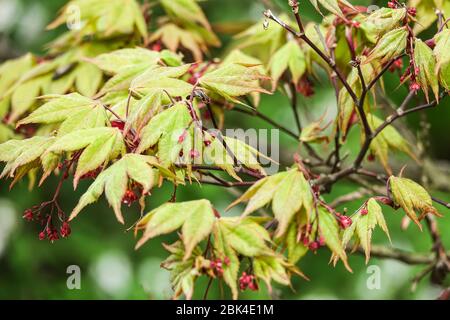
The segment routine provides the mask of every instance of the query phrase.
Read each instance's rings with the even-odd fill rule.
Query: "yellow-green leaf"
[[[104,192],[109,203],[112,207],[119,222],[123,224],[124,220],[121,211],[121,203],[127,189],[129,181],[131,180],[139,184],[142,188],[142,193],[144,194],[150,191],[155,181],[155,175],[152,169],[157,166],[157,160],[151,157],[134,154],[128,154],[103,171],[102,171],[85,193],[80,199],[76,207],[72,212],[70,219],[74,219],[86,206],[95,202],[101,195]]]
[[[418,69],[418,75],[417,79],[419,83],[423,90],[427,100],[429,101],[429,89],[431,89],[435,96],[438,101],[439,99],[439,87],[438,76],[435,72],[436,68],[436,63],[435,58],[432,51],[430,47],[421,40],[416,37],[415,41],[414,60],[415,64]]]
[[[389,179],[389,185],[392,195],[395,204],[401,207],[410,219],[416,223],[422,231],[422,227],[420,221],[428,214],[440,215],[439,213],[433,206],[431,197],[423,187],[410,179],[391,176]],[[421,215],[417,216],[416,211]]]

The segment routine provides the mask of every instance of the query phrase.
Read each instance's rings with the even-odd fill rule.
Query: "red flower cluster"
[[[239,279],[239,286],[241,291],[243,291],[247,289],[247,288],[253,291],[257,291],[259,288],[254,275],[250,275],[245,272],[243,272],[241,277]]]
[[[309,243],[308,248],[312,251],[316,251],[322,247],[326,245],[325,240],[323,236],[320,236],[319,239]]]
[[[122,199],[122,203],[126,205],[130,206],[139,199],[138,198],[138,197],[133,190],[128,189],[125,193]]]
[[[230,259],[227,257],[226,256],[223,260],[219,258],[217,258],[211,261],[210,263],[210,267],[213,271],[215,275],[220,277],[222,276],[224,271],[223,269],[224,265],[227,266],[231,265],[230,264]]]
[[[310,97],[310,96],[314,95],[315,91],[314,90],[314,86],[312,82],[306,77],[301,77],[296,88],[297,92],[306,97]]]
[[[391,72],[395,72],[397,70],[402,70],[403,68],[403,62],[401,58],[400,58],[396,60],[395,60],[393,64],[389,67],[389,71]]]
[[[53,217],[52,213],[44,215],[40,212],[48,206],[44,203],[39,206],[36,206],[30,209],[26,209],[24,212],[23,217],[26,221],[31,222],[35,222],[41,226],[44,226],[44,229],[38,234],[39,240],[43,240],[47,239],[52,242],[60,239],[69,237],[71,233],[71,228],[62,211],[58,211],[57,215],[58,219],[56,220],[61,222],[59,229],[54,225],[53,221]]]
[[[343,215],[339,213],[336,213],[336,215],[338,219],[339,224],[342,229],[346,229],[350,227],[352,224],[352,219],[350,217]]]

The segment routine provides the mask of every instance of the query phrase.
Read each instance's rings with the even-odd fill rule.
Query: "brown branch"
[[[342,73],[338,68],[335,61],[316,46],[307,36],[304,31],[304,27],[298,12],[295,14],[299,29],[302,31],[298,32],[290,26],[274,15],[270,9],[269,10],[264,11],[264,15],[269,19],[273,20],[290,33],[294,36],[306,42],[328,65],[336,74],[339,79],[350,95],[356,104],[358,104],[358,99],[354,91],[351,87]]]
[[[409,109],[404,112],[406,105],[405,101],[408,101],[412,98],[410,93],[405,99],[405,100],[397,111],[386,119],[378,128],[376,128],[373,132],[368,138],[366,137],[365,141],[354,163],[354,168],[359,168],[364,158],[370,147],[371,143],[386,127],[390,125],[397,120],[407,115],[430,108],[432,108],[438,105],[437,99],[432,102]],[[443,99],[448,93],[442,92],[439,99]]]
[[[324,190],[328,190],[331,185],[335,183],[339,180],[353,174],[357,173],[361,174],[368,173],[365,171],[360,169],[362,162],[370,147],[371,143],[387,126],[391,124],[395,121],[407,115],[417,112],[422,111],[426,109],[437,106],[439,101],[435,100],[429,103],[412,108],[405,111],[400,108],[403,108],[404,102],[402,105],[395,113],[387,118],[379,127],[375,129],[369,137],[365,139],[364,143],[359,153],[352,166],[343,169],[333,174],[323,176],[316,181],[316,184],[322,185]],[[440,100],[447,96],[446,92],[440,93]],[[404,100],[410,100],[409,95]]]
[[[348,194],[341,196],[335,199],[330,203],[329,204],[330,207],[335,208],[345,203],[351,202],[357,200],[358,200],[368,195],[372,194],[372,191],[365,188],[361,188],[357,190]]]
[[[434,262],[434,258],[432,254],[422,253],[416,253],[410,252],[395,248],[391,248],[379,245],[373,245],[371,249],[371,256],[376,258],[391,259],[395,260],[411,265],[415,265],[430,264]],[[361,254],[365,254],[363,247],[358,247],[356,252]],[[447,256],[450,256],[450,252],[447,252]]]
[[[298,135],[299,137],[302,131],[302,128],[299,115],[297,103],[297,94],[295,86],[295,84],[291,83],[290,83],[291,103],[291,108],[292,108],[295,120],[298,130]]]

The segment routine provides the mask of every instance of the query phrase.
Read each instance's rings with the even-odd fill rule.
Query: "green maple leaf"
[[[211,203],[207,200],[197,200],[188,202],[174,203],[167,203],[153,210],[143,217],[137,226],[137,229],[144,229],[143,235],[137,243],[136,248],[140,248],[147,241],[157,236],[170,233],[181,228],[182,237],[185,250],[184,259],[188,259],[192,253],[197,244],[211,233],[213,229],[215,219],[215,215]]]
[[[239,198],[228,207],[236,206],[239,202],[249,201],[243,214],[245,216],[263,207],[272,201],[272,208],[274,215],[278,222],[277,236],[282,236],[286,231],[289,224],[297,212],[298,214],[303,207],[309,215],[313,205],[313,200],[311,191],[311,187],[301,172],[295,169],[286,172],[282,172],[262,179],[255,184],[250,188]]]
[[[15,59],[9,60],[5,62],[0,65],[0,97],[4,98],[3,97],[6,92],[15,82],[19,80],[22,75],[30,70],[36,63],[35,59],[32,54],[27,54],[23,56]]]
[[[125,146],[122,134],[119,129],[107,127],[98,127],[100,128],[83,129],[72,132],[58,138],[54,143],[47,151],[56,153],[67,152],[73,152],[83,150],[78,160],[78,163],[74,178],[74,187],[76,187],[80,178],[87,173],[94,170],[125,153]]]
[[[408,32],[405,27],[401,27],[390,31],[384,34],[378,42],[373,50],[369,54],[363,64],[371,62],[375,60],[383,64],[389,61],[394,58],[398,57],[405,50],[407,43]]]
[[[165,249],[171,254],[166,260],[162,262],[161,266],[171,272],[170,280],[174,293],[174,297],[177,298],[183,293],[188,301],[191,299],[194,292],[194,284],[199,274],[199,270],[195,267],[197,259],[201,259],[202,250],[198,247],[196,248],[190,258],[185,259],[185,249],[183,244],[180,240],[170,245],[163,244]]]
[[[338,103],[338,125],[342,133],[342,140],[344,140],[348,134],[350,128],[350,124],[352,117],[355,112],[359,116],[358,110],[353,99],[346,88],[342,88],[339,92]],[[357,69],[353,68],[347,78],[347,82],[352,88],[356,95],[359,96],[362,94],[362,84]],[[373,80],[377,73],[376,70],[376,63],[368,63],[366,64],[362,64],[360,68],[363,76],[366,83],[369,83]],[[369,109],[368,102],[367,101],[364,106],[365,111]],[[362,58],[362,61],[365,61],[365,58]]]
[[[126,120],[124,131],[126,133],[130,131],[133,127],[139,136],[142,130],[148,123],[154,115],[158,114],[162,107],[163,103],[164,93],[162,92],[154,92],[156,93],[151,93],[144,97],[136,103],[131,112]]]
[[[125,48],[102,54],[94,58],[89,60],[92,64],[93,63],[102,70],[110,74],[118,74],[122,72],[126,69],[134,65],[144,65],[148,67],[152,66],[158,62],[160,57],[160,53],[155,51],[148,50],[143,48]]]
[[[147,95],[155,92],[159,92],[163,91],[167,92],[170,96],[177,97],[179,96],[184,97],[192,92],[193,86],[185,81],[177,79],[186,74],[191,65],[187,64],[176,67],[167,67],[155,66],[150,68],[135,78],[130,85],[130,91],[138,93],[142,95]]]
[[[422,230],[420,222],[427,214],[433,214],[439,216],[439,212],[434,208],[431,197],[427,191],[420,185],[410,179],[391,176],[389,179],[389,185],[394,203],[402,208],[410,219]],[[418,218],[416,212],[420,214]]]
[[[436,59],[436,63],[435,74],[439,75],[439,80],[444,89],[448,91],[450,90],[450,50],[448,50],[450,43],[450,29],[444,29],[434,37],[436,44],[433,53]],[[450,10],[450,4],[449,6],[449,12]]]
[[[158,150],[157,154],[163,166],[169,166],[177,161],[181,150],[187,156],[192,149],[192,139],[190,125],[191,127],[192,119],[187,107],[184,103],[179,103],[153,117],[148,124],[142,131],[141,140],[136,152],[141,153],[153,146],[158,145]]]
[[[61,124],[57,134],[61,136],[77,130],[99,127],[103,127],[106,123],[107,117],[106,111],[100,102],[83,96],[77,93],[73,93],[64,96],[58,95],[52,95],[43,97],[50,100],[25,118],[18,122],[17,126],[33,123],[50,124],[57,123]]]
[[[168,15],[172,18],[181,22],[186,25],[198,23],[207,29],[211,30],[211,27],[207,19],[199,5],[193,0],[160,0],[161,3]]]
[[[270,241],[270,235],[263,227],[250,218],[234,217],[232,218],[222,218],[218,221],[219,227],[223,233],[223,236],[226,242],[237,252],[245,256],[251,257],[266,254],[271,252],[269,248],[267,247],[266,242]]]
[[[348,1],[342,0],[309,0],[316,10],[323,15],[319,7],[319,3],[326,9],[330,12],[346,20],[346,18],[341,9],[340,6],[341,5],[345,6],[356,11],[356,10]]]
[[[308,247],[304,245],[302,241],[298,241],[298,233],[299,227],[298,223],[295,221],[290,224],[287,232],[285,237],[285,241],[287,248],[288,253],[287,257],[289,262],[293,264],[297,263],[308,251]]]
[[[300,78],[306,71],[306,65],[305,56],[299,44],[295,41],[291,40],[278,50],[273,56],[269,64],[269,68],[271,73],[272,78],[274,82],[273,88],[275,88],[279,79],[287,69],[292,76],[292,80],[296,86]]]
[[[318,210],[318,216],[319,230],[326,244],[332,252],[334,257],[335,257],[334,262],[337,256],[341,260],[348,271],[352,272],[352,270],[348,264],[347,255],[343,246],[340,236],[339,227],[335,217],[325,208],[319,205]]]
[[[372,42],[374,43],[378,40],[387,32],[398,27],[403,19],[405,18],[407,13],[407,9],[405,8],[391,9],[393,8],[380,8],[362,19],[361,28],[364,32],[366,37]]]
[[[285,41],[286,31],[282,27],[275,23],[269,26],[268,30],[264,30],[263,25],[263,20],[262,20],[235,36],[235,38],[239,41],[237,45],[238,49],[246,49],[255,51],[259,57],[263,54],[261,48],[266,48],[267,53],[269,56],[275,52]],[[281,15],[280,18],[284,21],[289,21],[289,18],[285,15]]]
[[[0,124],[0,143],[6,142],[7,141],[15,137],[15,133],[14,132],[11,128],[4,124]]]
[[[40,136],[36,136],[31,138],[23,140],[10,140],[0,145],[0,161],[7,163],[0,176],[0,178],[7,176],[14,177],[16,170],[21,167],[37,161],[49,148],[55,141],[55,137]]]
[[[226,64],[212,71],[208,72],[203,76],[199,80],[200,85],[205,88],[223,97],[228,100],[237,103],[241,103],[235,98],[256,92],[265,93],[270,93],[259,86],[259,81],[265,77],[259,73],[255,66],[246,66],[234,63],[232,64]]]
[[[259,256],[253,259],[253,267],[254,275],[258,278],[262,279],[266,284],[269,292],[272,292],[272,287],[271,282],[274,281],[280,284],[287,286],[291,284],[289,275],[286,269],[289,265],[284,259],[282,255],[266,255],[264,256]]]
[[[427,101],[429,101],[429,90],[430,88],[439,102],[439,84],[438,75],[436,72],[436,61],[431,48],[421,40],[416,38],[415,40],[414,59],[415,65],[418,69],[419,73],[417,79],[423,90],[426,97]]]
[[[391,125],[389,125],[376,137],[373,140],[370,147],[371,152],[378,158],[385,169],[390,175],[392,172],[388,162],[388,158],[390,149],[398,150],[407,154],[413,159],[417,162],[419,161],[413,152],[412,153],[411,147],[407,140]],[[383,122],[382,120],[371,114],[367,116],[370,127],[374,130],[380,126]]]
[[[97,33],[100,37],[107,38],[119,35],[137,33],[146,39],[148,34],[147,30],[147,26],[138,2],[134,0],[73,0],[67,3],[60,16],[55,19],[47,28],[54,29],[70,20],[73,13],[69,8],[78,8],[81,15],[79,19],[84,22],[82,29],[71,32],[85,36]]]
[[[225,282],[230,288],[232,293],[233,299],[238,299],[238,288],[237,284],[240,262],[235,250],[231,247],[229,242],[228,242],[223,229],[221,225],[220,221],[216,221],[213,231],[214,233],[214,237],[213,246],[216,256],[223,260],[226,256],[230,262],[229,266],[225,267],[222,275]]]
[[[153,169],[160,166],[154,157],[132,154],[127,154],[105,170],[101,172],[86,192],[80,199],[77,205],[71,214],[70,219],[74,219],[79,214],[82,209],[98,200],[98,199],[104,191],[109,203],[112,207],[119,222],[123,224],[124,220],[121,211],[121,206],[122,200],[128,188],[129,182],[133,181],[139,184],[142,188],[142,194],[148,193],[155,183],[155,173]]]
[[[352,219],[353,222],[351,226],[344,231],[342,242],[345,249],[350,239],[355,235],[359,241],[358,241],[364,250],[366,257],[366,265],[370,258],[372,232],[378,224],[386,234],[390,240],[389,232],[380,206],[375,199],[371,198],[367,202],[363,207],[359,209],[355,216]],[[361,213],[364,209],[365,213]]]

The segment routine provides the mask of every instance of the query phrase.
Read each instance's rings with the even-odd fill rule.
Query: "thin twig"
[[[358,99],[354,91],[351,87],[342,73],[338,68],[335,61],[328,56],[321,50],[308,38],[304,32],[304,29],[300,16],[296,14],[296,19],[300,30],[303,30],[299,32],[296,31],[290,26],[273,14],[271,10],[266,10],[264,13],[265,16],[279,24],[282,27],[296,37],[304,41],[323,59],[336,74],[339,79],[346,89],[355,103],[358,104]]]

